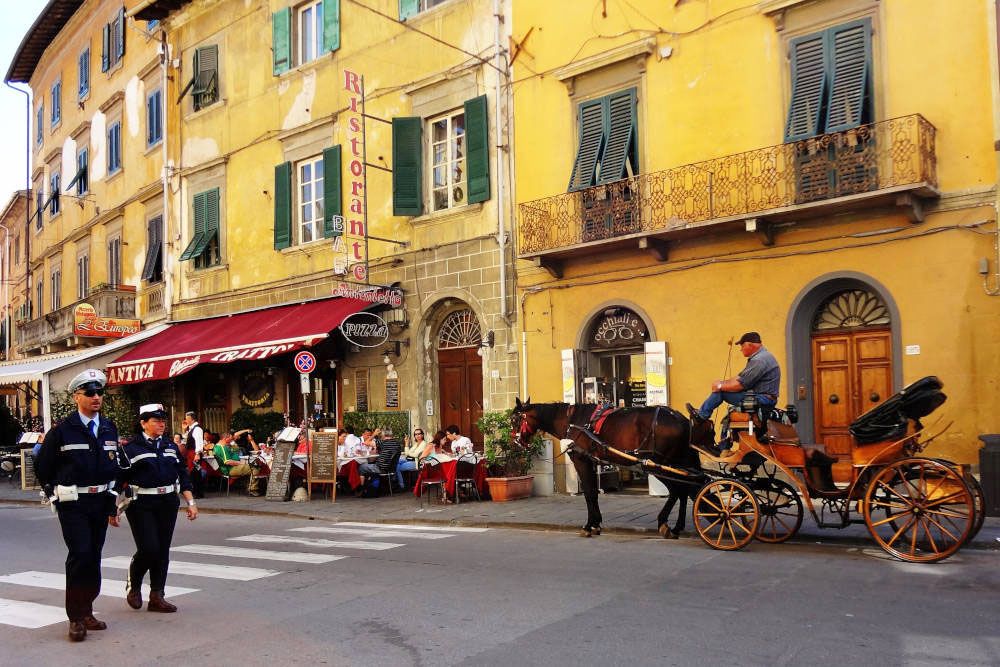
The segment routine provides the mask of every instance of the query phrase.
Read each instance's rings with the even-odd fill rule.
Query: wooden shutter
[[[464,102],[467,187],[467,202],[471,204],[486,201],[490,198],[490,168],[488,108],[487,97],[483,95]]]
[[[323,48],[324,52],[330,52],[338,50],[340,46],[340,0],[323,0]]]
[[[148,281],[152,281],[156,274],[156,270],[162,249],[162,218],[158,216],[148,221],[147,226],[147,232],[148,246],[141,279]]]
[[[116,61],[120,61],[125,52],[125,9],[121,8],[116,19],[117,28],[115,49],[116,57],[117,55]]]
[[[341,146],[339,145],[323,150],[324,187],[324,207],[323,234],[326,239],[342,235],[342,229],[334,229],[333,216],[339,216],[343,215],[342,196],[341,167]]]
[[[285,8],[272,14],[272,46],[273,74],[276,76],[289,70],[291,63],[291,8]]]
[[[401,117],[392,119],[393,156],[393,214],[397,216],[414,216],[422,214],[422,119],[418,117]]]
[[[785,141],[796,141],[814,136],[822,131],[822,114],[828,82],[827,82],[824,32],[794,39],[791,44],[791,67],[792,93],[785,133]]]
[[[194,109],[197,110],[213,103],[218,100],[218,48],[216,44],[198,48],[194,52],[194,84],[192,92],[193,96]]]
[[[186,248],[179,257],[180,262],[192,259],[200,255],[199,247],[203,251],[206,244],[206,224],[207,192],[194,194],[193,203],[193,218],[194,218],[192,239]]]
[[[291,227],[292,211],[291,194],[292,166],[290,162],[285,162],[275,167],[274,222],[274,248],[278,250],[289,247],[291,243]]]
[[[627,176],[626,166],[634,154],[633,148],[635,140],[636,118],[636,105],[635,88],[630,90],[612,94],[608,99],[608,130],[606,143],[600,163],[600,172],[598,183],[604,184],[620,180]],[[632,164],[634,171],[637,165]]]
[[[110,50],[111,46],[110,41],[110,31],[111,29],[110,24],[105,24],[102,28],[102,72],[107,72],[110,65]]]
[[[605,127],[604,98],[582,103],[579,107],[579,144],[569,186],[570,191],[580,190],[594,185],[595,172],[605,136]]]
[[[872,119],[867,107],[870,103],[869,85],[871,54],[871,38],[870,21],[866,19],[830,29],[826,34],[830,52],[831,80],[825,132],[836,132],[855,127]]]
[[[83,50],[79,58],[78,71],[78,98],[82,98],[89,90],[90,84],[90,48]]]
[[[399,19],[404,20],[418,13],[419,13],[419,0],[399,0]]]

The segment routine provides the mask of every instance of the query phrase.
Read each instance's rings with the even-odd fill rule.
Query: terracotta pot
[[[533,484],[533,475],[527,475],[516,477],[492,477],[486,478],[492,500],[496,502],[503,502],[531,497]]]

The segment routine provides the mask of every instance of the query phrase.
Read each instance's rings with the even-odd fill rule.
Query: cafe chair
[[[393,485],[395,481],[396,470],[401,453],[401,450],[395,453],[390,461],[387,471],[381,469],[378,475],[379,483],[379,496],[384,492],[384,487],[387,487],[390,495],[393,495]]]
[[[476,500],[482,500],[479,493],[475,480],[475,469],[477,462],[475,455],[471,454],[463,454],[456,463],[455,496],[455,503],[458,504],[463,489],[469,494],[467,497],[475,496]]]
[[[439,463],[435,458],[428,459],[421,470],[419,498],[422,507],[424,503],[424,496],[428,494],[431,488],[437,489],[438,499],[441,500],[446,497],[445,485],[446,481],[444,472]]]

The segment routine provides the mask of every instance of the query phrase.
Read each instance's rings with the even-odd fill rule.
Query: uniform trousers
[[[136,544],[137,550],[131,561],[128,574],[127,590],[138,590],[147,572],[150,576],[150,587],[152,591],[164,591],[169,562],[169,553],[178,512],[179,500],[175,493],[159,495],[138,495],[125,511]]]
[[[93,601],[98,597],[101,587],[101,558],[109,520],[114,510],[114,497],[107,493],[89,494],[80,493],[77,501],[56,502],[56,507],[64,540],[68,549],[65,565],[66,571],[66,587],[65,604],[68,620],[81,622],[85,617],[93,615]]]

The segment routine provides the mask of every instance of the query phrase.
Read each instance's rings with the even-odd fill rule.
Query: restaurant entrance
[[[476,425],[483,412],[482,358],[478,354],[482,338],[480,326],[472,310],[467,308],[450,313],[442,324],[438,337],[438,357],[441,423],[442,430],[454,424],[480,448],[483,443],[482,435]]]

